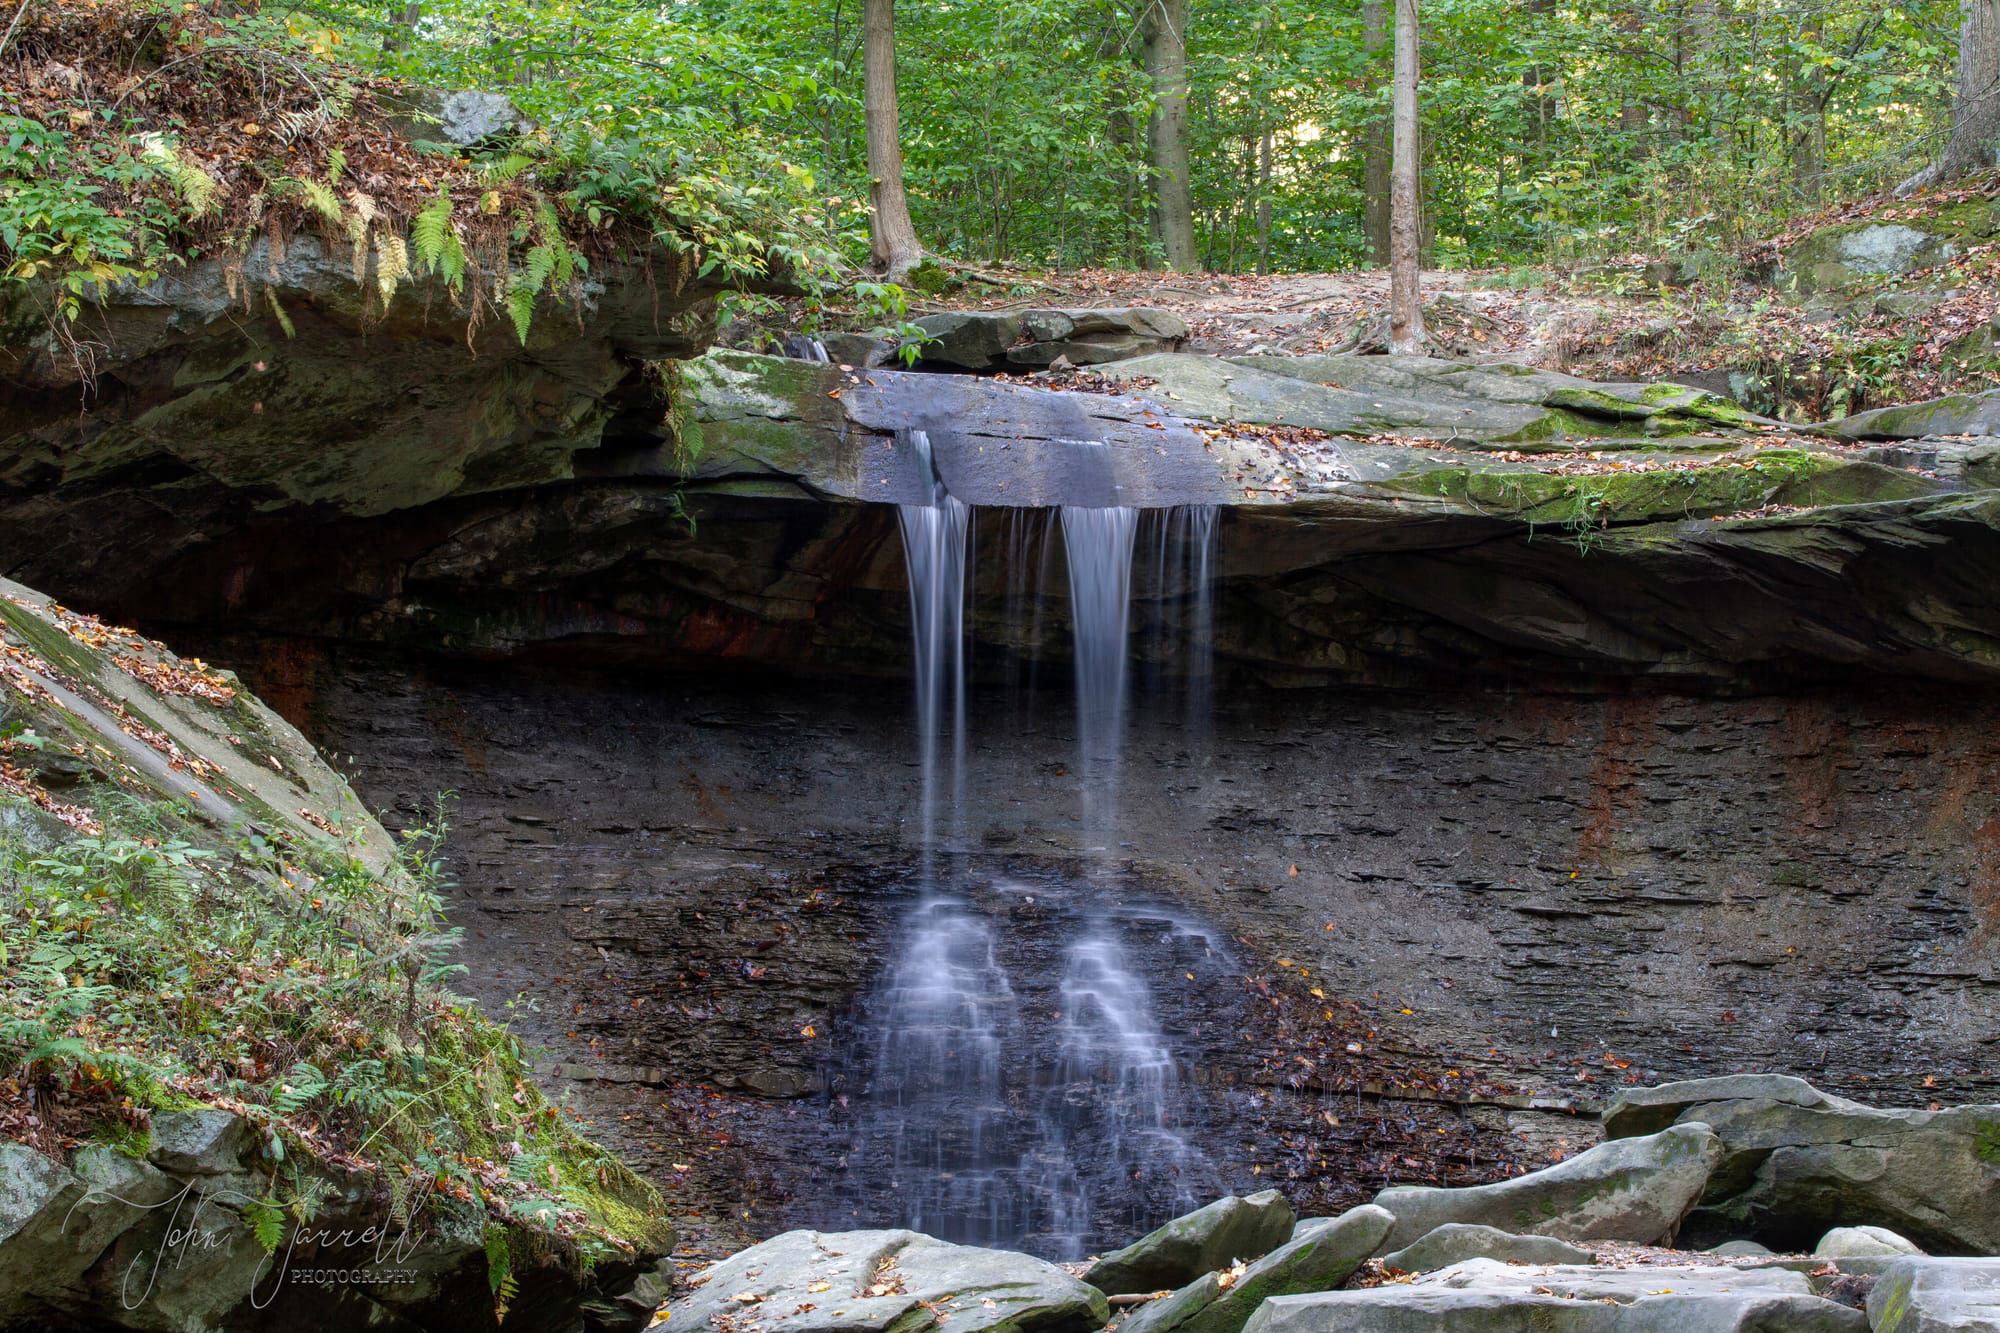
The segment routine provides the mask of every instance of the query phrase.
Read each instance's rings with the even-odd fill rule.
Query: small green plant
[[[221,1101],[259,1127],[267,1160],[281,1164],[333,1150],[375,1169],[411,1209],[428,1198],[484,1207],[496,1222],[533,1227],[582,1258],[620,1243],[619,1230],[642,1225],[652,1202],[644,1186],[593,1147],[534,1088],[517,1042],[445,988],[461,968],[452,954],[459,935],[444,916],[441,820],[407,832],[396,865],[371,868],[349,847],[289,845],[252,834],[226,846],[201,846],[189,811],[108,795],[101,810],[106,833],[31,844],[18,832],[0,835],[0,1078],[35,1088],[47,1111],[115,1138],[141,1134],[145,1109]],[[315,1206],[309,1177],[298,1176],[288,1198],[269,1198],[248,1211],[260,1240],[275,1245],[286,1210],[301,1216]]]

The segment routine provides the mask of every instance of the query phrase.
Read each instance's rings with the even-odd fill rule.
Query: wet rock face
[[[1368,1005],[1353,1069],[1366,1076],[1391,1047],[1427,1048],[1477,1062],[1521,1088],[1600,1098],[1625,1084],[1756,1069],[1798,1070],[1829,1091],[1906,1105],[2000,1100],[1982,1042],[2000,1014],[1981,931],[2000,886],[2000,699],[1961,691],[1947,719],[1909,690],[1741,699],[1361,691],[1224,693],[1206,747],[1189,733],[1178,700],[1156,711],[1142,688],[1123,778],[1124,856],[1146,888],[1219,929],[1245,974],[1280,979],[1279,957],[1307,969],[1331,1002]],[[668,1186],[714,1174],[764,1235],[785,1225],[863,1225],[876,1219],[815,1216],[842,1134],[828,1065],[855,1036],[909,891],[907,829],[918,786],[906,686],[438,665],[269,643],[229,659],[351,769],[365,800],[401,819],[449,789],[469,988],[510,1014],[570,1077],[600,1132]],[[1319,1068],[1272,1066],[1271,1001],[1216,983],[1165,1025],[1195,1051],[1191,1081],[1217,1117],[1218,1189],[1244,1193],[1278,1182],[1298,1202],[1314,1179],[1273,1178],[1268,1116],[1297,1114],[1327,1146],[1374,1124],[1382,1102],[1321,1091]],[[1043,676],[1037,690],[978,696],[965,844],[998,861],[1058,862],[1078,845],[1071,712],[1063,682]],[[1521,1147],[1505,1106],[1452,1112],[1482,1161]],[[1370,1195],[1383,1181],[1359,1159],[1334,1158]],[[1181,971],[1147,978],[1167,998]],[[717,1090],[683,1103],[681,1081]]]

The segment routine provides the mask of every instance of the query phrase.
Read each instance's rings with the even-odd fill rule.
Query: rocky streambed
[[[1796,1078],[1748,1075],[1699,1080],[1631,1091],[1613,1102],[1604,1118],[1607,1142],[1550,1167],[1473,1188],[1394,1187],[1336,1216],[1298,1219],[1279,1190],[1222,1198],[1114,1252],[1067,1268],[1007,1252],[949,1245],[909,1231],[786,1232],[698,1273],[664,1310],[670,1320],[735,1333],[820,1329],[1046,1329],[1080,1333],[1109,1326],[1130,1333],[1363,1330],[1681,1329],[1832,1333],[1994,1328],[2000,1259],[1927,1257],[1906,1231],[1949,1254],[1988,1255],[1994,1247],[1993,1138],[2000,1107],[1884,1112],[1826,1094]]]

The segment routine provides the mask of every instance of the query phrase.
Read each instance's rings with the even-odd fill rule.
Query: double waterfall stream
[[[1227,963],[1221,945],[1200,922],[1126,884],[1118,862],[1120,760],[1130,691],[1128,664],[1135,567],[1160,602],[1159,631],[1182,640],[1190,744],[1197,744],[1207,713],[1213,508],[1060,508],[1057,518],[1068,575],[1075,677],[1080,857],[1063,873],[984,869],[966,849],[964,791],[968,749],[966,600],[974,562],[973,509],[945,491],[924,433],[912,431],[902,441],[928,482],[930,502],[899,507],[909,581],[921,770],[915,891],[887,970],[864,1006],[867,1035],[858,1053],[862,1135],[855,1150],[885,1182],[895,1223],[957,1242],[1015,1247],[1063,1260],[1117,1243],[1215,1196],[1216,1173],[1199,1145],[1199,1104],[1155,1003],[1156,986],[1204,984]],[[1028,543],[1009,543],[1008,589],[1016,590]]]

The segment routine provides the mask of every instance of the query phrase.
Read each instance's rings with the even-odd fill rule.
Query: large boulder
[[[1887,1228],[1871,1226],[1836,1227],[1823,1236],[1812,1252],[1814,1258],[1844,1259],[1921,1254],[1920,1248]]]
[[[1374,1202],[1397,1218],[1388,1243],[1398,1249],[1449,1223],[1478,1223],[1509,1232],[1547,1236],[1570,1241],[1619,1240],[1649,1245],[1669,1238],[1702,1195],[1710,1173],[1722,1156],[1722,1143],[1705,1124],[1680,1124],[1654,1135],[1608,1142],[1551,1167],[1513,1179],[1471,1188],[1395,1187],[1378,1194]]]
[[[1132,1333],[1238,1333],[1261,1305],[1274,1296],[1331,1289],[1348,1279],[1379,1248],[1395,1220],[1383,1210],[1367,1204],[1332,1218],[1308,1219],[1297,1224],[1291,1240],[1244,1270],[1227,1285],[1212,1273],[1142,1310],[1143,1323],[1134,1324]]]
[[[1260,1259],[1290,1237],[1296,1220],[1289,1204],[1276,1190],[1268,1190],[1247,1197],[1229,1196],[1167,1223],[1126,1248],[1102,1257],[1083,1274],[1084,1281],[1110,1295],[1180,1288],[1204,1274],[1229,1267],[1234,1262]]]
[[[2000,434],[2000,388],[1979,393],[1954,395],[1910,404],[1873,409],[1825,423],[1819,428],[1843,438],[1857,440],[1898,440],[1937,436],[1988,436]]]
[[[1151,377],[1158,385],[1148,390],[1188,412],[1208,419],[1313,428],[1337,434],[1393,434],[1467,444],[1544,445],[1571,440],[1725,432],[1757,420],[1727,399],[1677,384],[1604,384],[1557,372],[1507,365],[1477,365],[1420,357],[1254,355],[1224,359],[1183,354],[1150,356],[1116,364],[1109,372],[1121,378]]]
[[[1508,1263],[1578,1265],[1594,1262],[1592,1252],[1551,1237],[1516,1234],[1477,1224],[1451,1223],[1436,1228],[1407,1247],[1382,1257],[1384,1268],[1413,1273],[1431,1272],[1473,1259],[1484,1258]]]
[[[1867,1311],[1874,1333],[2000,1333],[2000,1259],[1905,1258],[1892,1262],[1879,1276],[1868,1296]]]
[[[1279,1297],[1267,1302],[1247,1326],[1246,1333],[1326,1333],[1365,1330],[1369,1333],[1516,1333],[1528,1329],[1560,1333],[1844,1333],[1867,1333],[1868,1319],[1860,1312],[1814,1295],[1804,1274],[1780,1270],[1743,1271],[1724,1267],[1639,1267],[1624,1269],[1585,1267],[1516,1267],[1490,1260],[1473,1260],[1412,1281],[1356,1290]]]
[[[1787,256],[1778,284],[1802,295],[1819,293],[1838,294],[1869,286],[1944,262],[1959,253],[1960,245],[1945,236],[1900,223],[1842,225],[1817,232],[1793,246]]]
[[[820,1232],[802,1230],[783,1233],[704,1270],[690,1285],[692,1289],[666,1307],[672,1329],[758,1328],[763,1333],[803,1333],[837,1329],[847,1333],[913,1333],[946,1326],[954,1333],[993,1329],[998,1333],[1082,1333],[1102,1327],[1110,1314],[1103,1294],[1054,1265],[1023,1254],[955,1245],[907,1230]]]
[[[1804,1107],[1865,1110],[1860,1104],[1825,1093],[1801,1078],[1772,1074],[1739,1074],[1678,1081],[1623,1091],[1612,1100],[1603,1113],[1602,1126],[1607,1140],[1658,1133],[1676,1122],[1692,1108],[1730,1100],[1760,1100]]]
[[[1337,434],[1367,435],[1393,433],[1426,438],[1516,442],[1550,439],[1561,433],[1561,421],[1536,404],[1482,399],[1439,390],[1403,393],[1334,387],[1267,367],[1266,358],[1227,360],[1188,354],[1160,354],[1117,363],[1110,373],[1122,378],[1156,380],[1145,392],[1187,414],[1208,420],[1309,428]]]
[[[2000,1106],[1965,1106],[1937,1111],[1873,1109],[1789,1080],[1779,1085],[1700,1080],[1651,1090],[1655,1100],[1645,1117],[1676,1108],[1680,1128],[1705,1127],[1719,1138],[1724,1154],[1689,1225],[1704,1236],[1754,1236],[1783,1249],[1805,1249],[1831,1227],[1874,1226],[1887,1228],[1934,1253],[1989,1254],[2000,1252]],[[1645,1121],[1639,1107],[1615,1105],[1609,1123],[1615,1132]],[[1731,1096],[1762,1091],[1782,1095]]]
[[[1178,348],[1190,333],[1187,325],[1178,315],[1159,309],[1134,307],[1101,309],[1040,309],[1017,312],[952,311],[925,316],[914,322],[924,330],[923,359],[934,365],[973,370],[996,370],[1046,367],[1062,357],[1074,365],[1092,365]]]

